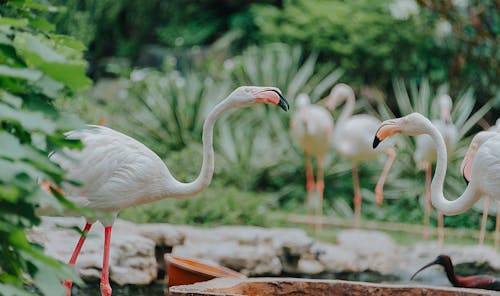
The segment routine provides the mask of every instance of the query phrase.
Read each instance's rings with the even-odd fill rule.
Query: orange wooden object
[[[245,275],[227,268],[206,264],[198,261],[177,257],[167,253],[164,258],[167,266],[167,271],[166,278],[167,276],[168,287],[180,285],[187,285],[212,279],[218,277],[246,278]]]

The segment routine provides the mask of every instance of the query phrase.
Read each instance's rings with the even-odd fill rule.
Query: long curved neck
[[[464,212],[470,208],[482,195],[475,188],[475,184],[474,180],[471,180],[463,194],[455,200],[451,201],[444,197],[443,190],[443,186],[446,174],[447,166],[447,153],[445,143],[443,137],[434,125],[428,120],[427,125],[428,131],[426,132],[433,140],[436,146],[437,158],[436,166],[431,185],[431,193],[432,203],[435,207],[446,215],[456,215]]]
[[[444,268],[448,279],[452,285],[456,287],[456,286],[460,285],[460,281],[461,277],[456,275],[454,271],[454,268],[451,262],[447,261],[441,264]]]
[[[190,197],[202,191],[208,187],[211,182],[214,171],[214,161],[213,138],[213,131],[215,123],[222,113],[227,110],[233,108],[226,100],[223,100],[213,108],[207,117],[204,123],[202,136],[203,150],[203,160],[200,172],[197,178],[193,182],[187,183],[177,182],[175,190],[169,197]]]
[[[347,94],[343,95],[339,103],[343,100],[344,102],[345,100],[345,104],[337,122],[340,123],[344,121],[352,115],[354,111],[355,105],[355,99],[354,95],[350,94]]]

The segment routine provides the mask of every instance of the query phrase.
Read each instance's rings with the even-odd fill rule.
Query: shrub
[[[405,19],[395,19],[389,12],[390,0],[379,1],[361,0],[348,1],[336,0],[314,0],[283,1],[283,8],[263,5],[254,5],[252,9],[261,39],[267,41],[277,41],[303,45],[310,52],[319,51],[322,57],[322,61],[335,60],[346,72],[344,79],[350,83],[361,84],[374,84],[384,86],[390,85],[391,76],[418,77],[429,75],[432,80],[442,80],[447,77],[445,71],[449,58],[446,51],[439,48],[432,42],[431,33],[425,16],[418,18],[409,16]]]
[[[54,99],[64,96],[69,96],[77,90],[90,85],[90,81],[85,75],[86,63],[82,58],[83,45],[78,41],[68,36],[53,33],[54,26],[41,16],[41,12],[54,11],[58,8],[49,5],[27,0],[28,1],[3,1],[0,10],[0,171],[0,295],[33,295],[24,289],[33,287],[40,293],[47,295],[61,295],[66,291],[61,283],[61,279],[73,279],[81,283],[71,269],[44,254],[41,246],[28,241],[26,234],[27,229],[39,224],[41,219],[34,212],[44,201],[59,209],[72,205],[63,197],[56,194],[57,200],[42,192],[39,187],[38,180],[43,179],[58,184],[64,179],[64,173],[60,168],[49,161],[47,155],[50,150],[66,146],[79,147],[79,143],[65,140],[62,131],[70,128],[80,126],[80,121],[76,118],[60,112],[52,106]]]

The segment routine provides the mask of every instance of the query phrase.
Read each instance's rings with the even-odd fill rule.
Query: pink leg
[[[306,206],[309,217],[311,214],[311,208],[313,204],[313,197],[315,184],[314,181],[313,169],[311,159],[309,153],[305,152],[304,153],[305,160],[306,180],[306,187],[307,195]],[[312,222],[310,221],[308,225],[310,227],[312,227]]]
[[[487,220],[488,218],[488,212],[490,204],[490,197],[488,196],[486,196],[484,200],[483,212],[482,216],[480,233],[479,238],[479,245],[483,245],[485,237]]]
[[[316,179],[317,177],[316,186],[316,190],[319,198],[319,202],[317,207],[317,211],[316,213],[317,219],[322,220],[323,206],[324,182],[324,178],[323,163],[324,159],[323,156],[318,156],[316,157],[317,163],[317,172]],[[321,231],[322,225],[321,221],[318,222],[320,223],[316,223],[316,231]]]
[[[90,231],[92,224],[87,222],[85,226],[78,242],[73,252],[68,264],[73,266],[76,262],[78,256],[84,243],[88,233]],[[62,282],[68,289],[67,294],[65,295],[70,296],[71,294],[72,280],[66,280]]]
[[[100,285],[101,293],[102,296],[111,296],[112,292],[112,290],[109,281],[109,252],[112,226],[105,226],[104,249],[103,258],[102,273]]]
[[[306,152],[304,153],[305,159],[306,179],[307,202],[307,204],[308,208],[311,204],[311,198],[312,190],[313,192],[315,186],[314,181],[313,169],[311,160],[310,155]]]
[[[395,159],[396,155],[396,153],[394,149],[390,148],[386,150],[387,156],[388,156],[382,172],[377,183],[375,190],[376,198],[376,202],[378,206],[381,206],[383,201],[383,189],[386,178],[391,167]]]
[[[445,237],[444,228],[444,217],[442,213],[443,212],[438,211],[438,245],[441,247],[445,246],[444,245],[444,235]]]
[[[432,168],[431,164],[427,163],[425,165],[426,174],[425,172],[425,200],[424,221],[424,226],[423,237],[425,240],[428,239],[429,234],[429,230],[431,207],[431,195],[430,188],[432,173]]]
[[[496,221],[495,230],[494,245],[495,251],[498,251],[499,244],[500,238],[500,204],[497,200],[496,205],[497,212],[496,215]]]
[[[357,164],[355,161],[353,164],[352,173],[353,177],[354,193],[354,198],[353,202],[354,206],[354,210],[355,220],[354,227],[358,228],[360,226],[361,210],[362,198],[360,188],[358,171]]]

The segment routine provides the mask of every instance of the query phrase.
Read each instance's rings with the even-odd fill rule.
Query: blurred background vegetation
[[[358,97],[356,112],[370,113],[382,119],[418,111],[433,117],[438,115],[434,98],[447,91],[454,100],[453,120],[459,128],[461,140],[450,160],[450,172],[445,190],[455,196],[466,187],[457,169],[473,134],[493,123],[500,114],[500,6],[496,0],[379,0],[263,0],[259,1],[209,0],[112,0],[21,0],[0,2],[0,164],[0,209],[1,263],[0,285],[9,284],[19,287],[26,281],[15,281],[26,269],[35,283],[44,263],[57,264],[42,256],[40,248],[19,239],[18,233],[40,222],[34,211],[47,196],[37,189],[37,176],[59,183],[64,173],[42,158],[50,151],[66,145],[78,145],[62,140],[62,132],[85,122],[94,124],[100,121],[141,141],[163,158],[175,176],[184,181],[193,180],[201,165],[201,132],[203,121],[210,108],[239,85],[270,85],[279,87],[291,103],[300,92],[308,93],[315,102],[326,96],[335,83],[344,82],[353,86]],[[222,118],[215,128],[216,164],[214,181],[208,190],[189,200],[166,200],[129,209],[119,216],[139,222],[164,222],[212,225],[221,224],[247,224],[269,226],[284,223],[275,217],[285,213],[305,213],[305,176],[302,152],[293,145],[288,134],[289,115],[264,106],[249,110],[238,110]],[[364,164],[360,170],[364,200],[362,214],[365,219],[420,224],[423,216],[424,173],[416,171],[413,159],[414,139],[399,137],[397,157],[385,189],[386,202],[382,208],[375,207],[373,191],[383,161]],[[327,217],[352,218],[351,164],[332,153],[327,164],[324,212]],[[446,218],[446,227],[479,227],[481,210]],[[53,282],[69,276],[66,270],[54,277]],[[47,284],[38,288],[45,294],[53,294]],[[23,245],[19,252],[11,252],[16,243]],[[491,218],[487,229],[493,229],[495,223]],[[12,214],[12,207],[18,207],[17,214]],[[5,264],[16,261],[20,264],[10,266]],[[65,206],[72,206],[59,196]]]
[[[89,74],[96,82],[95,87],[75,100],[58,100],[58,106],[65,110],[79,113],[87,122],[96,123],[104,117],[106,124],[136,137],[164,158],[174,173],[184,180],[190,180],[198,173],[201,157],[200,135],[203,121],[210,107],[240,84],[279,86],[292,103],[298,93],[307,92],[315,102],[325,96],[336,82],[345,82],[353,86],[360,98],[356,110],[371,113],[382,119],[416,110],[434,117],[436,112],[433,100],[438,93],[449,92],[455,101],[454,119],[461,128],[461,142],[452,160],[452,167],[458,165],[472,133],[493,122],[500,113],[499,70],[500,51],[499,46],[500,21],[498,3],[492,0],[470,1],[357,0],[221,1],[108,1],[87,0],[83,1],[52,1],[66,10],[54,18],[58,30],[82,40],[88,47]],[[240,196],[221,191],[217,187],[234,186],[258,196],[268,193],[275,197],[262,208],[270,211],[285,210],[304,212],[304,167],[301,152],[291,142],[287,133],[289,116],[263,108],[250,111],[240,110],[224,118],[216,127],[216,147],[217,159],[215,185],[207,193],[188,201],[163,201],[166,206],[148,205],[122,213],[129,218],[148,217],[137,212],[144,210],[160,221],[180,222],[171,209],[161,215],[158,211],[174,207],[171,203],[196,204],[205,198],[214,197],[213,205],[223,210],[227,201],[221,195],[243,200]],[[390,177],[399,182],[389,182],[386,192],[389,204],[381,209],[374,206],[372,191],[381,163],[366,164],[362,169],[365,204],[364,214],[369,218],[418,224],[424,211],[418,204],[423,192],[423,175],[414,169],[412,140],[405,139]],[[350,200],[352,193],[349,164],[332,154],[327,171],[326,213],[346,218],[352,215]],[[480,214],[472,211],[467,214],[447,219],[447,226],[477,225]],[[449,177],[449,194],[456,194],[466,186],[456,174]],[[188,211],[184,223],[198,222]],[[260,203],[248,203],[253,212]],[[412,102],[405,106],[402,101],[411,97]],[[266,219],[255,219],[256,223],[263,224]]]

